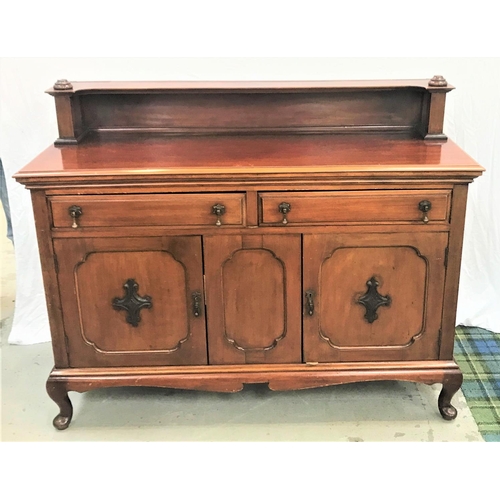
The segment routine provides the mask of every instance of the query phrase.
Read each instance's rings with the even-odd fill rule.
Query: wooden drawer
[[[447,190],[383,190],[381,191],[342,191],[334,192],[330,191],[300,192],[271,192],[259,194],[260,207],[259,222],[261,226],[272,225],[283,225],[284,216],[280,211],[280,204],[287,202],[290,206],[290,211],[286,215],[288,225],[352,223],[373,223],[377,224],[392,223],[423,223],[424,214],[419,208],[419,203],[423,201],[431,202],[431,209],[426,213],[430,223],[435,222],[448,222],[451,198],[451,192]]]
[[[69,212],[71,207],[75,206],[81,208],[81,215],[76,218],[77,227],[116,227],[139,226],[216,226],[217,217],[213,212],[213,206],[219,204],[224,206],[225,212],[221,217],[221,226],[244,226],[244,207],[245,193],[211,193],[209,194],[187,194],[117,195],[57,196],[50,199],[54,228],[72,228],[73,220]]]

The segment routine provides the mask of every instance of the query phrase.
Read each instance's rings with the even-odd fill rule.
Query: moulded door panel
[[[273,236],[269,235],[229,236],[204,237],[204,248],[207,296],[207,311],[209,364],[272,363],[301,363],[301,298],[300,294],[301,266],[300,260],[301,242],[300,235]]]
[[[117,238],[60,239],[53,241],[59,265],[58,277],[71,366],[193,365],[207,363],[203,289],[201,237]]]
[[[304,361],[350,361],[419,360],[438,359],[445,269],[445,252],[448,240],[447,232],[442,233],[305,235],[304,240],[304,292],[309,294],[305,297],[304,322]],[[314,311],[310,315],[307,300],[313,301]]]

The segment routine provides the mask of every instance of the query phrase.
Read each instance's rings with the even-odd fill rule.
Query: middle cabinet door
[[[224,236],[204,237],[204,246],[209,357],[209,364],[274,363],[298,363],[302,362],[301,329],[301,235],[272,235]]]

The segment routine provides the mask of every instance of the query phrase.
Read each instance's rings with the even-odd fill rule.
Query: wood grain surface
[[[442,132],[446,95],[453,86],[431,87],[428,80],[309,82],[72,82],[72,88],[47,91],[55,96],[60,138],[14,176],[31,190],[52,334],[56,368],[50,374],[46,389],[61,411],[53,421],[58,430],[68,427],[73,414],[67,391],[131,385],[236,392],[248,383],[267,383],[272,390],[291,390],[370,380],[402,380],[443,384],[437,407],[445,420],[457,417],[451,399],[461,385],[462,374],[453,360],[453,339],[468,184],[485,170]]]
[[[72,178],[87,182],[102,180],[162,179],[166,181],[177,176],[185,181],[227,177],[252,179],[258,182],[259,177],[288,177],[321,174],[341,175],[353,177],[364,177],[432,176],[439,178],[445,176],[478,176],[485,170],[451,140],[441,143],[363,136],[308,135],[302,136],[274,135],[198,137],[155,137],[133,134],[111,135],[97,136],[75,147],[71,146],[50,146],[14,176],[18,181],[27,184],[48,180],[53,183],[66,181]]]
[[[333,81],[329,80],[285,81],[167,81],[101,81],[71,82],[73,88],[69,90],[55,90],[51,88],[46,91],[53,95],[64,93],[75,93],[109,91],[144,92],[168,90],[212,90],[226,92],[233,90],[273,90],[282,91],[286,89],[292,90],[323,89],[364,89],[419,88],[437,90],[450,90],[455,87],[449,85],[438,88],[428,86],[429,79],[402,79],[398,80],[345,80]]]

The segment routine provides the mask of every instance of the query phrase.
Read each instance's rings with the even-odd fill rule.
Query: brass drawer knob
[[[281,214],[283,214],[283,216],[282,223],[286,225],[288,222],[286,215],[291,211],[291,204],[286,202],[283,202],[279,204],[278,209]]]
[[[224,216],[225,210],[225,206],[221,204],[217,204],[212,207],[212,212],[217,218],[215,225],[217,226],[221,226],[222,224],[221,218],[223,214]]]
[[[68,212],[73,221],[71,227],[75,229],[79,227],[78,226],[77,220],[82,214],[82,208],[79,206],[74,205],[70,207],[69,206]]]
[[[420,201],[418,207],[419,209],[423,214],[422,220],[426,225],[429,221],[428,212],[431,210],[432,206],[431,202],[427,200],[422,200],[424,201]]]

